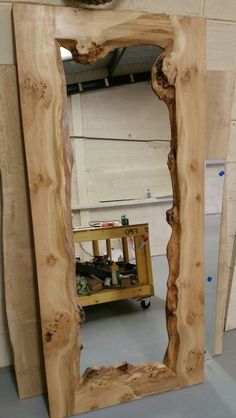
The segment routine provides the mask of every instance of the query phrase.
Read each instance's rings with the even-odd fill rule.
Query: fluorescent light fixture
[[[70,51],[62,47],[60,47],[60,49],[61,57],[63,61],[70,60],[72,59],[72,55]]]

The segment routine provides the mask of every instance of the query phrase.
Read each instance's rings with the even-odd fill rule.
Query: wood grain
[[[204,363],[204,295],[203,281],[204,263],[203,245],[204,241],[204,172],[203,168],[205,157],[205,103],[204,92],[206,88],[205,70],[206,66],[205,51],[201,47],[206,38],[204,22],[200,20],[184,19],[173,17],[171,21],[173,28],[177,33],[171,54],[165,51],[154,66],[152,75],[153,87],[159,98],[165,101],[169,109],[171,128],[171,149],[168,159],[168,164],[171,174],[173,193],[173,208],[167,212],[167,219],[172,228],[172,234],[167,250],[167,254],[169,265],[169,275],[167,285],[166,313],[169,342],[164,361],[167,366],[178,375],[182,386],[203,381]],[[191,50],[191,38],[200,30],[194,57]],[[202,122],[197,124],[194,100],[199,103],[197,110],[197,116]],[[189,292],[183,290],[191,287]]]
[[[14,65],[0,65],[0,124],[1,128],[0,155],[0,163],[3,194],[3,249],[6,308],[10,337],[14,358],[14,364],[19,396],[23,398],[41,394],[45,390],[43,357],[42,352],[42,346],[39,323],[38,299],[34,252],[33,246],[32,227],[30,214],[24,151],[21,127],[20,114],[17,91],[17,80],[16,69]]]
[[[175,87],[169,83],[163,71],[163,63],[167,54],[165,51],[158,59],[152,70],[152,84],[154,91],[160,99],[164,101],[168,107],[170,119],[171,131],[171,140],[170,151],[168,155],[168,166],[171,177],[173,193],[173,205],[171,209],[167,211],[166,216],[168,222],[172,229],[172,233],[167,248],[167,257],[169,264],[169,274],[167,282],[166,314],[167,326],[167,331],[169,340],[167,349],[165,355],[164,361],[175,373],[180,343],[180,338],[177,327],[177,318],[176,314],[178,299],[178,289],[176,283],[180,270],[179,260],[180,262],[180,221],[179,217],[180,207],[180,192],[177,167],[177,130],[176,107],[176,98]]]
[[[76,405],[77,414],[88,410],[100,408],[126,402],[131,400],[138,399],[144,396],[159,393],[178,388],[178,380],[175,374],[170,371],[167,367],[159,362],[144,365],[134,366],[125,362],[119,365],[108,367],[98,367],[88,368],[85,372],[77,388]]]
[[[228,260],[227,241],[227,202],[226,198],[227,194],[227,183],[225,177],[224,181],[224,185],[222,207],[221,221],[220,230],[220,243],[219,248],[218,269],[217,292],[216,307],[215,330],[214,355],[218,355],[222,353],[223,345],[223,340],[225,321],[226,307],[228,294],[229,278]]]
[[[153,296],[154,292],[153,284],[151,282],[150,284],[134,285],[128,288],[104,289],[98,293],[92,294],[88,296],[80,295],[78,297],[78,302],[82,307],[87,306],[120,300],[129,299],[133,298],[136,299]]]
[[[233,287],[234,275],[233,276],[234,254],[233,242],[236,229],[235,224],[236,205],[235,184],[236,162],[235,131],[235,123],[231,121],[230,128],[230,134],[227,139],[226,148],[226,159],[223,197],[221,221],[220,240],[219,250],[218,269],[216,314],[215,331],[215,337],[214,354],[217,355],[221,354],[223,349],[223,339],[225,327],[228,329],[228,317],[230,309],[229,304],[230,298],[230,291]]]
[[[70,206],[71,156],[66,109],[66,96],[64,75],[59,53],[59,47],[54,40],[54,17],[52,7],[23,5],[13,5],[21,104],[28,174],[35,246],[41,316],[42,331],[50,412],[51,416],[56,418],[73,414],[75,409],[75,386],[79,381],[79,354],[80,350],[79,327],[80,316],[77,306],[77,298],[75,284],[75,261]]]
[[[112,50],[122,45],[127,46],[145,44],[156,45],[165,48],[171,44],[173,36],[169,16],[162,14],[158,15],[140,12],[91,10],[72,8],[67,8],[55,7],[55,38],[60,40],[60,44],[71,51],[74,60],[84,64],[90,64],[104,57]],[[96,25],[93,24],[96,20]]]
[[[228,290],[227,310],[226,314],[225,329],[227,331],[232,330],[236,328],[236,309],[235,305],[236,297],[236,236],[235,234],[234,239],[231,263],[229,271]]]
[[[125,263],[129,263],[129,254],[128,239],[125,237],[123,237],[122,240],[122,247],[123,255],[123,259]]]
[[[14,6],[14,20],[20,90],[35,242],[44,351],[51,417],[58,418],[70,414],[110,405],[130,399],[201,382],[203,378],[204,340],[203,237],[203,225],[205,138],[205,49],[206,37],[204,20],[199,18],[172,17],[128,12],[92,11],[68,8],[56,8],[19,4]],[[72,51],[74,58],[81,63],[91,63],[104,56],[111,50],[117,47],[149,43],[166,48],[164,60],[160,69],[167,86],[175,86],[176,116],[176,154],[171,157],[175,167],[172,185],[179,198],[179,221],[176,244],[169,247],[169,264],[176,277],[167,298],[170,305],[168,321],[174,318],[172,330],[179,337],[179,345],[173,350],[168,347],[170,367],[157,363],[152,365],[136,366],[125,365],[121,374],[119,367],[92,369],[80,379],[78,367],[80,347],[78,335],[80,318],[76,308],[76,290],[75,286],[73,241],[70,208],[70,189],[71,161],[69,152],[66,113],[65,83],[58,48],[55,38]],[[160,370],[165,371],[162,380]],[[91,389],[97,397],[91,396]]]
[[[176,95],[177,143],[177,165],[180,193],[180,273],[176,283],[178,290],[178,302],[176,314],[178,321],[178,331],[180,338],[180,344],[176,370],[181,385],[196,384],[204,380],[204,287],[204,174],[206,131],[206,52],[205,48],[206,42],[206,24],[203,19],[179,18],[172,18],[173,30],[176,31],[176,35],[173,54],[176,58],[173,62],[179,70],[175,81]]]
[[[235,265],[236,243],[236,226],[235,222],[236,214],[236,195],[235,191],[236,171],[236,147],[235,143],[236,127],[236,123],[232,120],[231,125],[228,147],[228,152],[226,164],[226,174],[225,178],[227,195],[226,193],[227,213],[227,236],[226,240],[227,250],[228,281],[228,288],[227,303],[225,319],[225,330],[228,331],[236,328],[236,305],[235,301],[236,289],[236,272]]]

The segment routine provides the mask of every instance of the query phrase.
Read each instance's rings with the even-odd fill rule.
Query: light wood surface
[[[204,381],[204,284],[203,280],[204,268],[204,168],[206,135],[205,122],[206,105],[204,92],[206,91],[206,63],[204,45],[206,37],[204,22],[200,20],[183,20],[173,17],[171,21],[175,30],[178,34],[175,39],[174,50],[169,58],[165,51],[158,59],[153,69],[152,78],[154,90],[159,97],[167,103],[170,112],[171,130],[171,149],[168,159],[168,164],[171,175],[173,191],[173,206],[167,213],[167,220],[173,230],[167,249],[167,255],[169,263],[169,275],[167,285],[168,289],[166,303],[167,327],[169,341],[164,360],[165,364],[178,375],[180,384],[183,386]],[[195,45],[195,54],[192,56],[191,41],[195,34],[199,43]],[[169,84],[163,76],[163,68],[166,72]],[[196,111],[195,103],[199,104]]]
[[[129,236],[137,236],[144,235],[148,233],[148,224],[136,224],[138,225],[126,226],[109,227],[99,228],[82,228],[78,230],[74,230],[73,237],[74,235],[74,242],[84,242],[92,240],[90,239],[96,240],[100,240],[113,239],[122,238],[122,237],[126,238]]]
[[[86,369],[80,384],[77,388],[76,399],[76,411],[79,413],[84,412],[90,409],[103,408],[104,405],[109,406],[141,398],[147,395],[151,395],[179,388],[178,379],[175,374],[170,371],[167,367],[159,362],[153,363],[136,366],[126,363],[115,366],[107,367],[95,367]]]
[[[27,185],[23,143],[19,110],[18,98],[16,93],[17,89],[17,77],[15,65],[0,65],[0,122],[1,128],[0,157],[1,180],[3,191],[3,256],[6,306],[8,325],[13,353],[15,372],[19,397],[23,398],[40,394],[45,390],[44,375],[44,369],[41,337],[39,324],[38,297],[32,232]]]
[[[106,249],[109,260],[112,260],[112,254],[111,241],[110,239],[106,239]]]
[[[227,192],[226,188],[227,186],[226,179],[224,179],[224,189],[223,194],[222,209],[220,231],[220,241],[219,248],[218,269],[217,292],[216,307],[215,332],[214,355],[218,355],[222,353],[223,345],[223,339],[225,319],[229,280],[228,258],[227,253],[227,203],[226,198]]]
[[[236,132],[234,120],[229,124],[230,128],[230,133],[228,136],[226,146],[226,156],[224,186],[222,209],[220,239],[219,251],[218,272],[216,314],[215,333],[215,339],[214,354],[217,355],[222,353],[223,345],[223,339],[225,327],[228,329],[228,318],[231,310],[231,321],[232,319],[232,313],[229,302],[235,301],[233,296],[231,300],[230,292],[234,287],[233,281],[234,282],[233,266],[234,262],[233,243],[236,230],[235,222],[236,210],[236,196],[235,192],[236,170],[236,155],[235,136]],[[232,110],[232,118],[234,118],[234,107]]]
[[[206,25],[203,19],[189,19],[173,18],[173,29],[178,33],[174,49],[176,59],[173,63],[178,69],[175,85],[176,90],[177,148],[177,168],[179,183],[180,209],[179,216],[181,233],[180,238],[179,276],[176,283],[178,291],[178,301],[176,313],[178,323],[177,327],[180,339],[180,343],[176,370],[179,377],[179,382],[182,386],[204,382],[204,349],[205,345],[204,336],[205,332],[204,321],[204,175],[206,128],[206,46]]]
[[[123,237],[122,239],[122,243],[123,257],[125,263],[129,263],[129,253],[128,242],[127,238]]]
[[[235,259],[236,245],[235,241],[236,231],[236,225],[235,221],[236,217],[236,190],[235,186],[236,180],[236,143],[235,139],[236,131],[236,122],[232,120],[231,125],[230,134],[228,148],[228,153],[226,167],[227,195],[227,240],[229,279],[229,292],[227,302],[227,309],[225,325],[225,330],[228,331],[236,328],[236,282]],[[233,112],[232,118],[235,117]]]
[[[99,407],[103,407],[131,399],[130,387],[133,387],[133,377],[138,391],[132,398],[139,397],[203,381],[204,333],[203,303],[204,299],[203,278],[203,207],[205,143],[205,23],[203,19],[161,16],[128,12],[100,12],[66,8],[54,8],[36,5],[19,4],[14,6],[14,20],[21,102],[34,231],[45,363],[51,416],[56,418]],[[79,357],[80,345],[78,335],[80,319],[76,307],[76,290],[75,286],[73,240],[70,210],[70,193],[69,188],[71,168],[65,108],[66,99],[63,72],[54,38],[60,39],[60,43],[70,49],[77,60],[83,63],[94,62],[116,47],[149,43],[166,47],[165,58],[160,69],[167,86],[175,85],[177,113],[172,120],[172,134],[177,135],[173,142],[172,154],[178,168],[172,179],[174,192],[179,198],[179,209],[178,214],[181,233],[173,231],[174,239],[169,247],[169,262],[175,277],[167,297],[167,303],[170,307],[167,319],[168,332],[171,314],[175,319],[172,330],[180,341],[175,351],[171,350],[173,335],[169,335],[168,353],[171,367],[158,364],[139,366],[125,366],[125,370],[115,367],[111,370],[91,368],[80,380],[79,371]],[[172,253],[176,243],[178,247],[177,256]],[[95,390],[96,400],[91,395],[91,386]],[[109,393],[103,389],[109,386]]]
[[[92,243],[93,251],[93,255],[95,256],[99,256],[99,244],[97,240],[93,240]]]
[[[170,44],[173,36],[169,16],[162,14],[158,15],[140,12],[118,11],[109,10],[105,11],[101,11],[70,8],[55,7],[55,38],[60,40],[60,44],[71,51],[74,59],[81,63],[87,64],[95,62],[96,60],[104,57],[112,50],[122,44],[126,46],[133,45],[147,44],[156,45],[165,48]],[[96,25],[93,24],[96,20]]]
[[[154,290],[153,285],[145,285],[139,286],[140,285],[128,287],[130,288],[105,289],[97,293],[93,294],[89,296],[78,296],[79,303],[82,307],[87,306],[114,301],[120,300],[124,299],[135,298],[149,297],[154,295]]]
[[[51,7],[22,4],[18,4],[13,6],[21,105],[29,183],[35,247],[39,294],[44,354],[51,417],[56,418],[74,414],[75,408],[75,386],[80,380],[79,365],[80,342],[79,333],[80,316],[77,306],[77,297],[75,283],[75,260],[71,219],[70,200],[71,167],[72,163],[66,111],[66,96],[64,75],[59,53],[59,45],[55,44],[54,37],[54,15]]]
[[[147,276],[148,276],[146,259],[145,246],[149,245],[149,241],[144,247],[143,244],[143,237],[141,236],[134,236],[134,244],[136,261],[137,271],[139,283],[142,284],[147,283]]]
[[[228,331],[232,330],[236,328],[236,234],[234,237],[234,241],[232,253],[231,265],[229,271],[229,285],[228,300],[225,325],[225,330]]]

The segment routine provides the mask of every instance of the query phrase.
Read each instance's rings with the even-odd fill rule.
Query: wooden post
[[[123,255],[123,259],[125,263],[129,263],[129,254],[128,243],[128,239],[126,238],[122,238],[122,243]]]
[[[142,246],[143,241],[143,237],[141,236],[135,236],[134,239],[134,246],[135,250],[136,262],[138,278],[139,283],[142,284],[147,282],[147,267],[145,251],[143,244]]]
[[[93,253],[94,257],[99,256],[99,243],[96,239],[96,241],[92,241]]]
[[[106,241],[106,248],[107,254],[110,260],[112,260],[112,252],[111,245],[111,241],[112,240],[108,239]]]

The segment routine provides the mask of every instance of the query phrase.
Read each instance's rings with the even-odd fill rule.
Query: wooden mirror
[[[61,417],[108,406],[149,395],[202,382],[204,377],[204,293],[203,280],[204,258],[204,172],[205,150],[205,59],[206,28],[203,18],[158,15],[136,12],[99,11],[25,4],[14,4],[13,11],[20,95],[34,234],[43,342],[50,412],[52,417]],[[72,162],[68,134],[65,81],[59,47],[63,46],[71,51],[74,59],[82,63],[91,63],[104,56],[114,48],[144,44],[157,45],[165,50],[152,69],[152,86],[158,97],[166,103],[169,108],[172,139],[168,162],[172,180],[173,194],[173,206],[168,212],[167,217],[173,231],[168,247],[169,274],[166,306],[167,328],[169,342],[163,362],[134,366],[127,363],[109,367],[90,367],[81,377],[79,368],[81,344],[79,334],[81,320],[75,284],[74,251],[71,217],[70,189]]]

